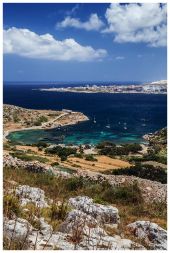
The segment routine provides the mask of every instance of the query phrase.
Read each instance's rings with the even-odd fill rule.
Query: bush
[[[118,170],[114,170],[113,169],[112,174],[117,175],[126,175],[135,176],[151,180],[160,182],[165,184],[166,182],[167,184],[167,175],[166,171],[161,168],[155,168],[154,166],[150,165],[143,165],[139,163],[136,163],[136,165],[129,168],[123,168]]]
[[[81,153],[77,153],[73,155],[75,156],[73,157],[82,158],[83,158],[83,154]]]
[[[118,202],[124,204],[132,203],[137,205],[138,204],[142,202],[142,196],[139,188],[137,184],[138,183],[134,183],[134,184],[129,186],[115,187],[110,187],[103,192],[102,195],[102,199],[107,202],[112,203]]]
[[[75,191],[82,188],[84,186],[85,180],[84,182],[83,177],[78,177],[78,178],[76,177],[72,177],[74,178],[67,179],[65,183],[66,190],[69,191]]]
[[[67,157],[72,154],[76,154],[77,150],[75,148],[67,147],[56,146],[52,148],[49,148],[45,149],[45,152],[48,154],[54,154],[58,155],[61,159],[61,161],[63,161],[67,160]]]
[[[87,154],[85,160],[90,161],[97,161],[97,159],[91,154],[88,155]]]
[[[104,142],[102,143],[97,145],[97,147],[99,150],[99,154],[104,155],[110,156],[112,157],[116,155],[128,155],[130,153],[136,153],[140,151],[141,149],[142,151],[142,149],[141,145],[136,143],[132,144],[122,144],[121,146],[117,146],[114,144],[110,142]]]

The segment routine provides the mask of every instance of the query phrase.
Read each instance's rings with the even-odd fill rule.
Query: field
[[[70,157],[66,160],[68,161],[62,163],[63,166],[68,167],[76,167],[83,170],[97,171],[100,172],[116,169],[128,167],[132,166],[131,165],[130,163],[122,160],[117,159],[113,159],[109,157],[102,155],[101,156],[99,155],[94,157],[98,160],[96,161],[90,161],[83,159],[85,158]]]

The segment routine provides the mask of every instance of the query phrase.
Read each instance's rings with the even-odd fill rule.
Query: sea
[[[89,121],[83,122],[75,125],[46,130],[27,130],[10,133],[8,137],[12,142],[20,144],[34,144],[40,142],[45,142],[51,144],[57,144],[61,143],[69,145],[77,145],[88,144],[95,145],[103,141],[111,141],[116,144],[129,143],[144,143],[143,134],[152,133],[166,126],[167,126],[167,95],[145,94],[118,94],[96,93],[85,93],[57,92],[41,91],[38,89],[43,88],[61,87],[76,86],[83,86],[90,83],[58,83],[54,82],[46,83],[30,83],[26,82],[18,83],[13,82],[11,83],[5,81],[3,91],[3,102],[6,104],[10,104],[32,109],[45,109],[58,110],[67,109],[75,111],[80,111],[89,117]],[[92,83],[99,85],[105,85],[105,83]]]

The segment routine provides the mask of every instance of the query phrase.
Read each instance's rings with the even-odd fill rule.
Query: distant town
[[[125,85],[121,85],[117,84],[113,85],[95,85],[88,85],[73,87],[66,87],[58,88],[54,87],[50,88],[42,88],[40,89],[41,91],[66,92],[88,93],[137,93],[156,94],[167,94],[167,80],[162,80],[160,81],[153,82],[149,83],[140,84],[135,84],[129,85],[131,84]]]

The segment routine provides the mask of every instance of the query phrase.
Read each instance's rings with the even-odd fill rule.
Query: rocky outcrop
[[[37,249],[41,250],[46,249],[52,249],[71,250],[75,249],[84,250],[105,249],[109,250],[124,249],[144,249],[144,247],[128,239],[120,238],[122,237],[116,235],[112,236],[108,235],[103,226],[109,224],[114,227],[118,224],[119,220],[118,209],[111,206],[106,206],[93,203],[93,200],[85,196],[79,196],[75,198],[70,198],[68,202],[71,208],[75,208],[69,212],[58,230],[59,231],[54,231],[51,225],[47,223],[43,217],[38,218],[34,215],[33,219],[31,218],[30,222],[34,220],[33,226],[27,220],[15,217],[14,219],[10,220],[7,218],[4,219],[4,235],[9,242],[14,239],[17,240],[27,241],[28,247],[30,249]],[[47,200],[45,198],[44,191],[38,188],[32,187],[25,185],[16,188],[15,192],[19,199],[22,206],[23,205],[32,202],[41,209],[48,206]],[[23,211],[27,212],[29,210],[24,208]],[[37,225],[35,229],[35,220]]]
[[[70,177],[70,174],[57,169],[57,167],[53,167],[47,164],[42,163],[37,161],[24,161],[15,157],[13,157],[10,155],[7,154],[3,156],[3,163],[4,167],[10,167],[15,169],[16,168],[26,169],[26,170],[38,173],[52,173],[57,176],[59,176],[66,177],[66,178]]]
[[[144,241],[145,245],[150,249],[157,250],[166,250],[167,248],[167,231],[162,228],[156,224],[149,221],[137,221],[133,223],[132,223],[127,226],[130,232],[136,237]]]
[[[86,196],[77,196],[79,197],[69,199],[69,204],[73,207],[85,213],[90,215],[94,218],[101,224],[110,224],[118,226],[116,225],[119,223],[119,219],[118,210],[117,208],[111,206],[107,206],[99,204],[93,203],[93,199],[90,198]]]
[[[167,198],[167,184],[163,184],[159,182],[146,179],[139,178],[139,177],[123,175],[106,175],[99,173],[95,172],[78,170],[78,175],[76,176],[81,176],[87,179],[94,181],[101,182],[106,181],[110,184],[117,187],[122,186],[126,186],[131,185],[135,183],[137,183],[139,188],[141,191],[142,196],[145,202],[151,203],[152,202],[166,202]]]
[[[48,205],[45,199],[44,191],[38,188],[27,186],[29,185],[21,185],[23,186],[18,186],[15,191],[16,192],[16,196],[18,196],[21,204],[23,206],[29,203],[33,203],[38,207],[43,208],[48,207]]]
[[[52,227],[48,224],[42,219],[40,223],[40,230],[37,230],[32,227],[30,223],[23,219],[11,220],[5,219],[4,226],[4,236],[9,239],[14,238],[19,240],[22,238],[29,243],[29,249],[45,250],[49,249],[68,250],[75,250],[73,249],[82,250],[94,250],[98,249],[109,250],[138,249],[144,249],[144,247],[127,239],[123,239],[119,236],[109,236],[100,228],[93,229],[89,230],[81,237],[76,241],[77,238],[71,234],[60,232],[53,232]],[[76,236],[80,236],[77,233]]]

